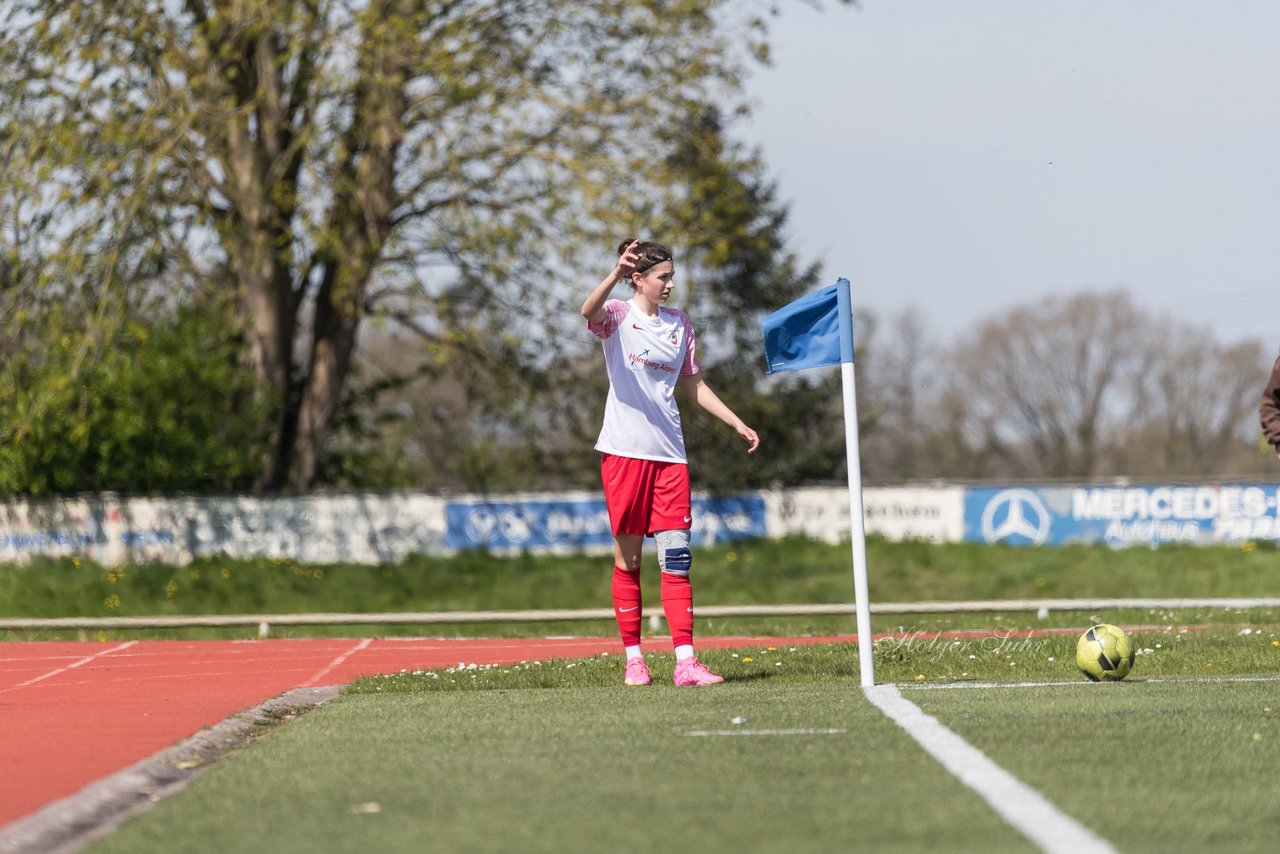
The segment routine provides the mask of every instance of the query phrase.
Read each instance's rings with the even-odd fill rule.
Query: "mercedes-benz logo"
[[[1014,543],[1040,545],[1047,541],[1050,527],[1050,516],[1046,508],[1033,491],[1025,489],[1010,489],[999,492],[989,501],[984,509],[981,522],[982,536],[986,542],[1008,541]]]
[[[464,522],[465,535],[471,543],[482,545],[522,545],[531,538],[534,526],[531,516],[520,507],[491,507],[478,505],[471,508]]]

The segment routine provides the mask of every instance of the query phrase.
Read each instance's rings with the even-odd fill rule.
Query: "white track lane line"
[[[892,684],[863,688],[867,698],[907,733],[952,774],[987,802],[994,811],[1042,850],[1056,854],[1089,854],[1116,851],[1109,843],[1058,809],[1038,792],[1020,781],[995,763],[979,750],[907,699]]]
[[[136,645],[138,641],[129,641],[75,661],[69,665],[49,671],[20,683],[1,689],[0,693],[3,693],[32,685],[82,666],[102,657],[118,652]]]
[[[372,642],[373,638],[365,638],[354,646],[332,660],[328,665],[299,687],[310,687],[315,685],[322,679],[346,661],[352,655],[367,648]]]

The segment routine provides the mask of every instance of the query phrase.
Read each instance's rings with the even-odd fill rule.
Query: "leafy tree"
[[[158,289],[180,303],[209,283],[233,292],[247,363],[269,408],[270,441],[254,485],[260,490],[305,489],[316,483],[368,319],[387,316],[414,330],[428,345],[434,370],[446,371],[481,352],[504,354],[508,365],[526,365],[543,356],[566,302],[554,282],[565,263],[581,259],[579,246],[603,244],[623,220],[651,222],[669,200],[660,169],[653,182],[635,180],[669,158],[694,105],[736,100],[746,55],[767,56],[765,3],[690,0],[291,0],[12,0],[0,15],[7,36],[0,48],[0,135],[11,176],[5,220],[22,265],[34,269],[38,291],[100,292],[113,282],[129,283],[124,305],[138,305]]]
[[[38,496],[97,491],[115,491],[132,494],[242,490],[254,477],[261,440],[255,418],[234,416],[228,409],[228,399],[249,395],[252,377],[238,368],[236,347],[211,306],[184,308],[172,315],[110,327],[100,322],[90,327],[105,339],[95,343],[93,358],[85,358],[85,320],[55,307],[36,319],[41,324],[40,347],[9,354],[0,377],[0,422],[11,427],[7,442],[0,443],[0,493]]]
[[[723,490],[811,479],[832,479],[845,463],[838,375],[793,377],[761,383],[764,367],[760,316],[816,287],[816,271],[802,268],[786,247],[786,214],[757,154],[729,138],[721,113],[713,107],[692,105],[689,120],[671,131],[673,151],[669,159],[649,166],[649,180],[658,180],[669,199],[644,233],[620,215],[613,240],[569,276],[574,286],[569,293],[579,301],[614,260],[613,249],[623,236],[642,234],[671,242],[676,254],[675,303],[687,309],[697,324],[699,357],[712,385],[764,438],[764,451],[750,458],[731,431],[687,401],[682,406],[696,487]],[[565,311],[556,345],[558,357],[514,376],[503,367],[516,353],[483,352],[403,388],[385,412],[395,426],[363,431],[367,441],[346,444],[334,458],[359,457],[361,464],[347,469],[390,471],[385,461],[399,459],[415,471],[409,482],[441,488],[502,490],[599,486],[598,457],[590,452],[598,431],[607,388],[597,343],[586,332],[575,303]],[[368,388],[387,382],[409,342],[399,337],[370,343]],[[627,289],[621,284],[614,293],[625,298]]]
[[[787,247],[787,208],[778,202],[777,193],[758,154],[730,142],[719,110],[705,108],[689,116],[666,164],[673,174],[672,185],[682,190],[662,231],[677,235],[686,243],[686,257],[677,259],[678,287],[687,292],[682,302],[699,326],[699,354],[710,384],[762,437],[762,453],[748,458],[741,443],[717,420],[690,403],[684,406],[686,442],[695,464],[691,472],[696,486],[721,490],[834,477],[844,464],[842,417],[838,375],[790,377],[761,384],[765,365],[760,317],[817,287],[817,266],[802,267]]]

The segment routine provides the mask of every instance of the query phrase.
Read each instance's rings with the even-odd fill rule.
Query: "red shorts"
[[[604,494],[613,534],[652,535],[655,531],[689,529],[691,525],[690,481],[687,464],[630,458],[603,453],[601,466]]]

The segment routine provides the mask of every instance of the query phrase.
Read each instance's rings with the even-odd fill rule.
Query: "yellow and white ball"
[[[1076,662],[1081,672],[1092,681],[1116,681],[1124,678],[1131,670],[1135,660],[1136,650],[1128,635],[1119,627],[1109,624],[1098,624],[1087,630],[1078,640]]]

